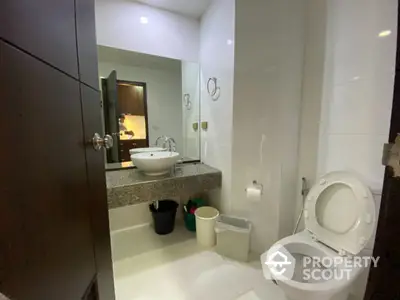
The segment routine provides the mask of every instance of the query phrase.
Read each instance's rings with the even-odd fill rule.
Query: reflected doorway
[[[116,73],[114,70],[108,78],[102,78],[103,103],[105,132],[111,134],[114,138],[114,147],[107,151],[107,163],[115,163],[130,162],[130,157],[129,150],[135,148],[142,148],[149,147],[148,115],[147,108],[147,90],[145,82],[139,82],[120,80],[116,80]]]

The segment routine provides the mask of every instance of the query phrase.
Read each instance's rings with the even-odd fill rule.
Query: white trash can
[[[215,227],[217,242],[216,251],[221,255],[237,260],[245,262],[249,259],[250,240],[251,230],[252,227],[250,222],[246,219],[224,215],[220,215],[216,223]]]
[[[196,224],[196,231],[197,241],[199,245],[206,247],[213,247],[216,241],[215,238],[215,231],[214,229],[216,221],[219,215],[219,211],[213,207],[206,206],[198,208],[195,212]]]

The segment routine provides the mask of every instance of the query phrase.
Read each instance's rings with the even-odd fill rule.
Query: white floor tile
[[[226,259],[211,250],[205,250],[197,246],[196,240],[192,238],[181,241],[171,237],[176,242],[172,244],[164,236],[165,247],[142,253],[114,261],[114,271],[117,300],[237,300],[261,300],[265,299],[278,300],[284,299],[283,295],[279,288],[268,281],[264,279],[261,268],[257,263],[245,264]],[[120,251],[114,247],[125,243],[114,244],[113,251]],[[135,241],[140,244],[140,239]]]
[[[130,228],[123,230],[114,231],[111,235],[112,256],[114,262],[135,256],[140,254],[149,252],[167,247],[171,245],[178,244],[194,238],[195,234],[185,229],[182,225],[178,224],[173,232],[167,235],[157,235],[154,231],[153,227],[149,224]]]

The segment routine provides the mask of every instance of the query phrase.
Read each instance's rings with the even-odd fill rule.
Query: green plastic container
[[[196,230],[196,219],[194,214],[189,214],[191,213],[184,212],[184,219],[185,227],[190,231],[195,232]]]
[[[196,230],[196,218],[194,214],[190,214],[188,211],[187,213],[184,209],[183,213],[184,215],[184,219],[185,227],[190,231],[195,232]],[[191,202],[195,203],[197,208],[201,207],[206,205],[204,200],[200,198],[194,198],[196,199],[191,199]]]

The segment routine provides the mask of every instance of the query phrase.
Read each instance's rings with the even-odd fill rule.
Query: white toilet
[[[333,172],[323,176],[320,180],[310,191],[306,199],[304,214],[306,229],[302,232],[285,238],[277,242],[271,249],[282,246],[296,259],[304,257],[348,257],[353,261],[366,246],[374,233],[376,222],[376,209],[373,196],[369,188],[353,174],[346,172]],[[354,281],[366,268],[365,264],[351,269],[346,279],[313,280],[305,281],[303,276],[296,276],[296,272],[300,274],[304,265],[296,263],[295,276],[289,280],[276,280],[288,299],[293,300],[344,300],[348,299],[351,286]],[[334,266],[338,271],[345,266]]]

